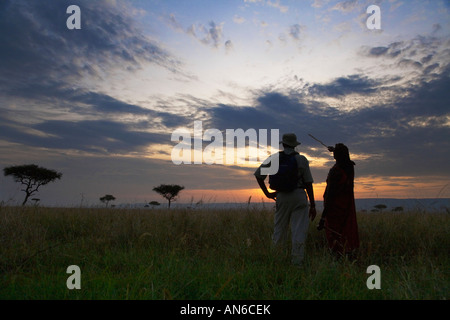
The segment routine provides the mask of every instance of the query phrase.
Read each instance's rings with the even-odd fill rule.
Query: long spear
[[[310,134],[308,134],[310,137],[317,141],[321,144],[327,148],[329,147],[326,145],[321,141],[312,135]]]

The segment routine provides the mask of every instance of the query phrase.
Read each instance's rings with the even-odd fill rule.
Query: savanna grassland
[[[0,299],[203,299],[259,299],[449,299],[449,287],[450,214],[414,212],[365,214],[359,213],[358,218],[361,246],[356,261],[337,260],[327,251],[324,232],[315,230],[318,218],[311,224],[307,241],[304,265],[296,268],[289,263],[289,243],[283,251],[271,247],[271,236],[273,228],[273,210],[257,209],[214,210],[61,208],[27,207],[0,207]],[[379,265],[381,272],[381,289],[368,290],[366,283],[369,276],[366,272],[369,265]],[[66,271],[69,265],[78,265],[81,271],[81,289],[68,290],[66,284],[69,275]]]

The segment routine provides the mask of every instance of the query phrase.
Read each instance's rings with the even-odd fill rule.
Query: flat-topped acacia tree
[[[116,200],[116,199],[113,195],[107,194],[106,195],[98,199],[102,202],[105,203],[106,207],[108,207],[109,202],[112,201]]]
[[[6,167],[3,170],[5,176],[12,176],[15,181],[21,183],[25,187],[20,191],[24,191],[26,195],[22,205],[25,205],[29,198],[31,196],[37,192],[41,186],[45,185],[57,179],[61,179],[62,173],[53,170],[40,167],[34,164],[30,164],[28,165],[21,165]]]
[[[170,209],[171,202],[176,200],[176,198],[178,195],[180,191],[184,189],[184,186],[176,185],[170,185],[162,184],[158,186],[153,188],[153,192],[154,191],[158,193],[168,200],[168,206]]]

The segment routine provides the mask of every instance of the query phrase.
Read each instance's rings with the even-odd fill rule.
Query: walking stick
[[[329,147],[326,145],[321,141],[312,135],[310,134],[308,134],[309,136],[324,146],[328,149]]]
[[[325,225],[325,219],[326,213],[327,213],[325,209],[322,213],[321,221],[317,227],[317,231],[318,229],[319,231],[325,228],[327,230],[333,233],[339,237],[342,238],[342,234]],[[321,223],[323,220],[323,224]]]
[[[336,231],[332,229],[327,226],[324,226],[326,230],[327,230],[335,234],[341,238],[342,238],[342,235]]]

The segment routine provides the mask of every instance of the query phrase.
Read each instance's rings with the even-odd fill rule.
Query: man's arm
[[[264,179],[263,179],[256,177],[256,179],[262,191],[263,191],[267,198],[274,199],[276,198],[276,192],[269,192],[264,182]]]
[[[313,187],[312,183],[307,183],[306,182],[305,187],[310,203],[309,216],[312,222],[315,219],[316,215],[315,201]]]

